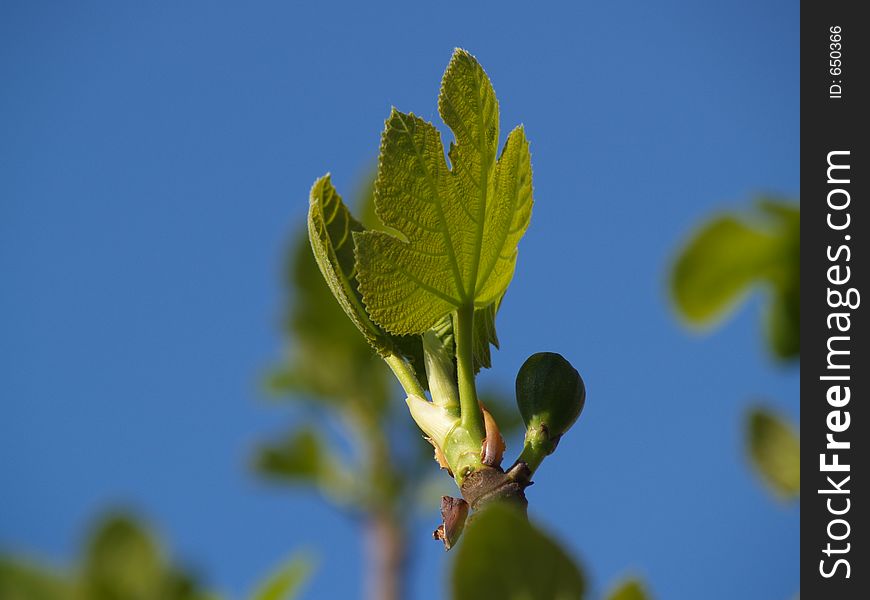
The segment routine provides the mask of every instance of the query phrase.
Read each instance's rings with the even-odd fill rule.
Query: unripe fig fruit
[[[585,385],[580,375],[565,358],[556,353],[542,352],[531,355],[519,370],[516,382],[516,394],[518,407],[528,431],[535,430],[536,436],[544,436],[554,443],[573,425],[582,411],[585,401]]]

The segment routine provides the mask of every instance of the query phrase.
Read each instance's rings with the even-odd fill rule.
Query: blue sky
[[[476,54],[493,81],[501,106],[502,136],[521,121],[531,141],[536,205],[498,325],[502,346],[486,379],[508,389],[525,357],[541,349],[561,352],[584,374],[589,394],[583,418],[542,468],[529,493],[533,515],[582,559],[598,591],[626,572],[644,575],[657,598],[762,599],[793,597],[798,587],[799,510],[772,500],[749,470],[740,445],[744,411],[757,398],[798,421],[798,370],[770,363],[759,333],[759,298],[753,298],[723,329],[705,337],[681,329],[668,303],[664,279],[669,261],[693,227],[717,211],[748,206],[758,192],[799,196],[799,4],[740,1],[725,2],[489,3],[298,5],[291,3],[95,3],[5,2],[0,9],[0,347],[0,546],[62,562],[71,558],[87,521],[109,504],[132,504],[157,526],[178,555],[219,589],[238,595],[261,573],[299,546],[320,554],[320,570],[308,589],[310,598],[356,597],[362,568],[355,521],[323,505],[316,497],[264,487],[245,469],[253,443],[287,427],[286,412],[267,405],[258,389],[260,375],[280,355],[281,267],[288,236],[304,220],[308,188],[328,170],[340,191],[350,192],[372,162],[390,105],[437,122],[437,86],[454,46]],[[435,514],[418,522],[411,586],[415,598],[440,598],[445,555],[429,537]]]

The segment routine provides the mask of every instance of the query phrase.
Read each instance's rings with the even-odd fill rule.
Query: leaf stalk
[[[460,404],[461,425],[468,431],[475,443],[480,444],[485,436],[484,422],[477,395],[475,381],[473,362],[473,342],[474,306],[470,303],[458,308],[454,315],[454,337],[456,349],[458,383]]]
[[[400,383],[407,396],[412,396],[425,397],[425,393],[411,365],[402,357],[395,354],[391,354],[384,359]]]

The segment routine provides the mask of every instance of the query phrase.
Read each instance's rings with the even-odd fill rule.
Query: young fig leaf
[[[363,226],[353,217],[332,185],[329,174],[316,181],[311,190],[308,223],[309,238],[316,261],[331,291],[347,315],[374,348],[383,355],[391,354],[391,345],[387,337],[368,317],[361,303],[356,288],[353,251],[352,232],[364,230]]]
[[[393,336],[385,332],[370,319],[361,301],[355,268],[352,234],[365,231],[363,225],[353,217],[332,185],[329,174],[316,181],[311,190],[308,223],[309,238],[317,264],[330,289],[346,314],[374,349],[383,357],[398,355],[408,357],[419,375],[423,374],[422,355],[422,346],[419,338]]]
[[[452,168],[448,168],[439,132],[431,123],[394,109],[388,118],[382,140],[375,196],[377,213],[385,226],[399,233],[404,239],[383,232],[355,231],[359,289],[371,319],[393,334],[422,334],[460,306],[484,309],[501,299],[513,275],[519,241],[529,223],[532,204],[531,166],[528,144],[521,126],[510,133],[500,156],[496,156],[499,133],[498,104],[489,79],[475,58],[463,50],[456,50],[444,75],[439,101],[439,112],[456,137],[449,154]]]

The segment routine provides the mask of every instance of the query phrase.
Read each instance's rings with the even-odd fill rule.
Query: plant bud
[[[434,331],[428,331],[422,337],[424,353],[424,363],[433,404],[445,409],[459,412],[459,398],[452,358],[447,351]]]
[[[531,355],[519,370],[516,382],[516,393],[518,407],[527,428],[527,436],[532,435],[542,442],[548,441],[553,444],[549,451],[553,450],[558,440],[575,422],[583,409],[585,401],[585,385],[579,373],[559,354],[547,352]]]
[[[416,395],[410,395],[405,399],[413,419],[437,449],[443,452],[449,436],[459,423],[460,419],[449,411],[434,404]]]

